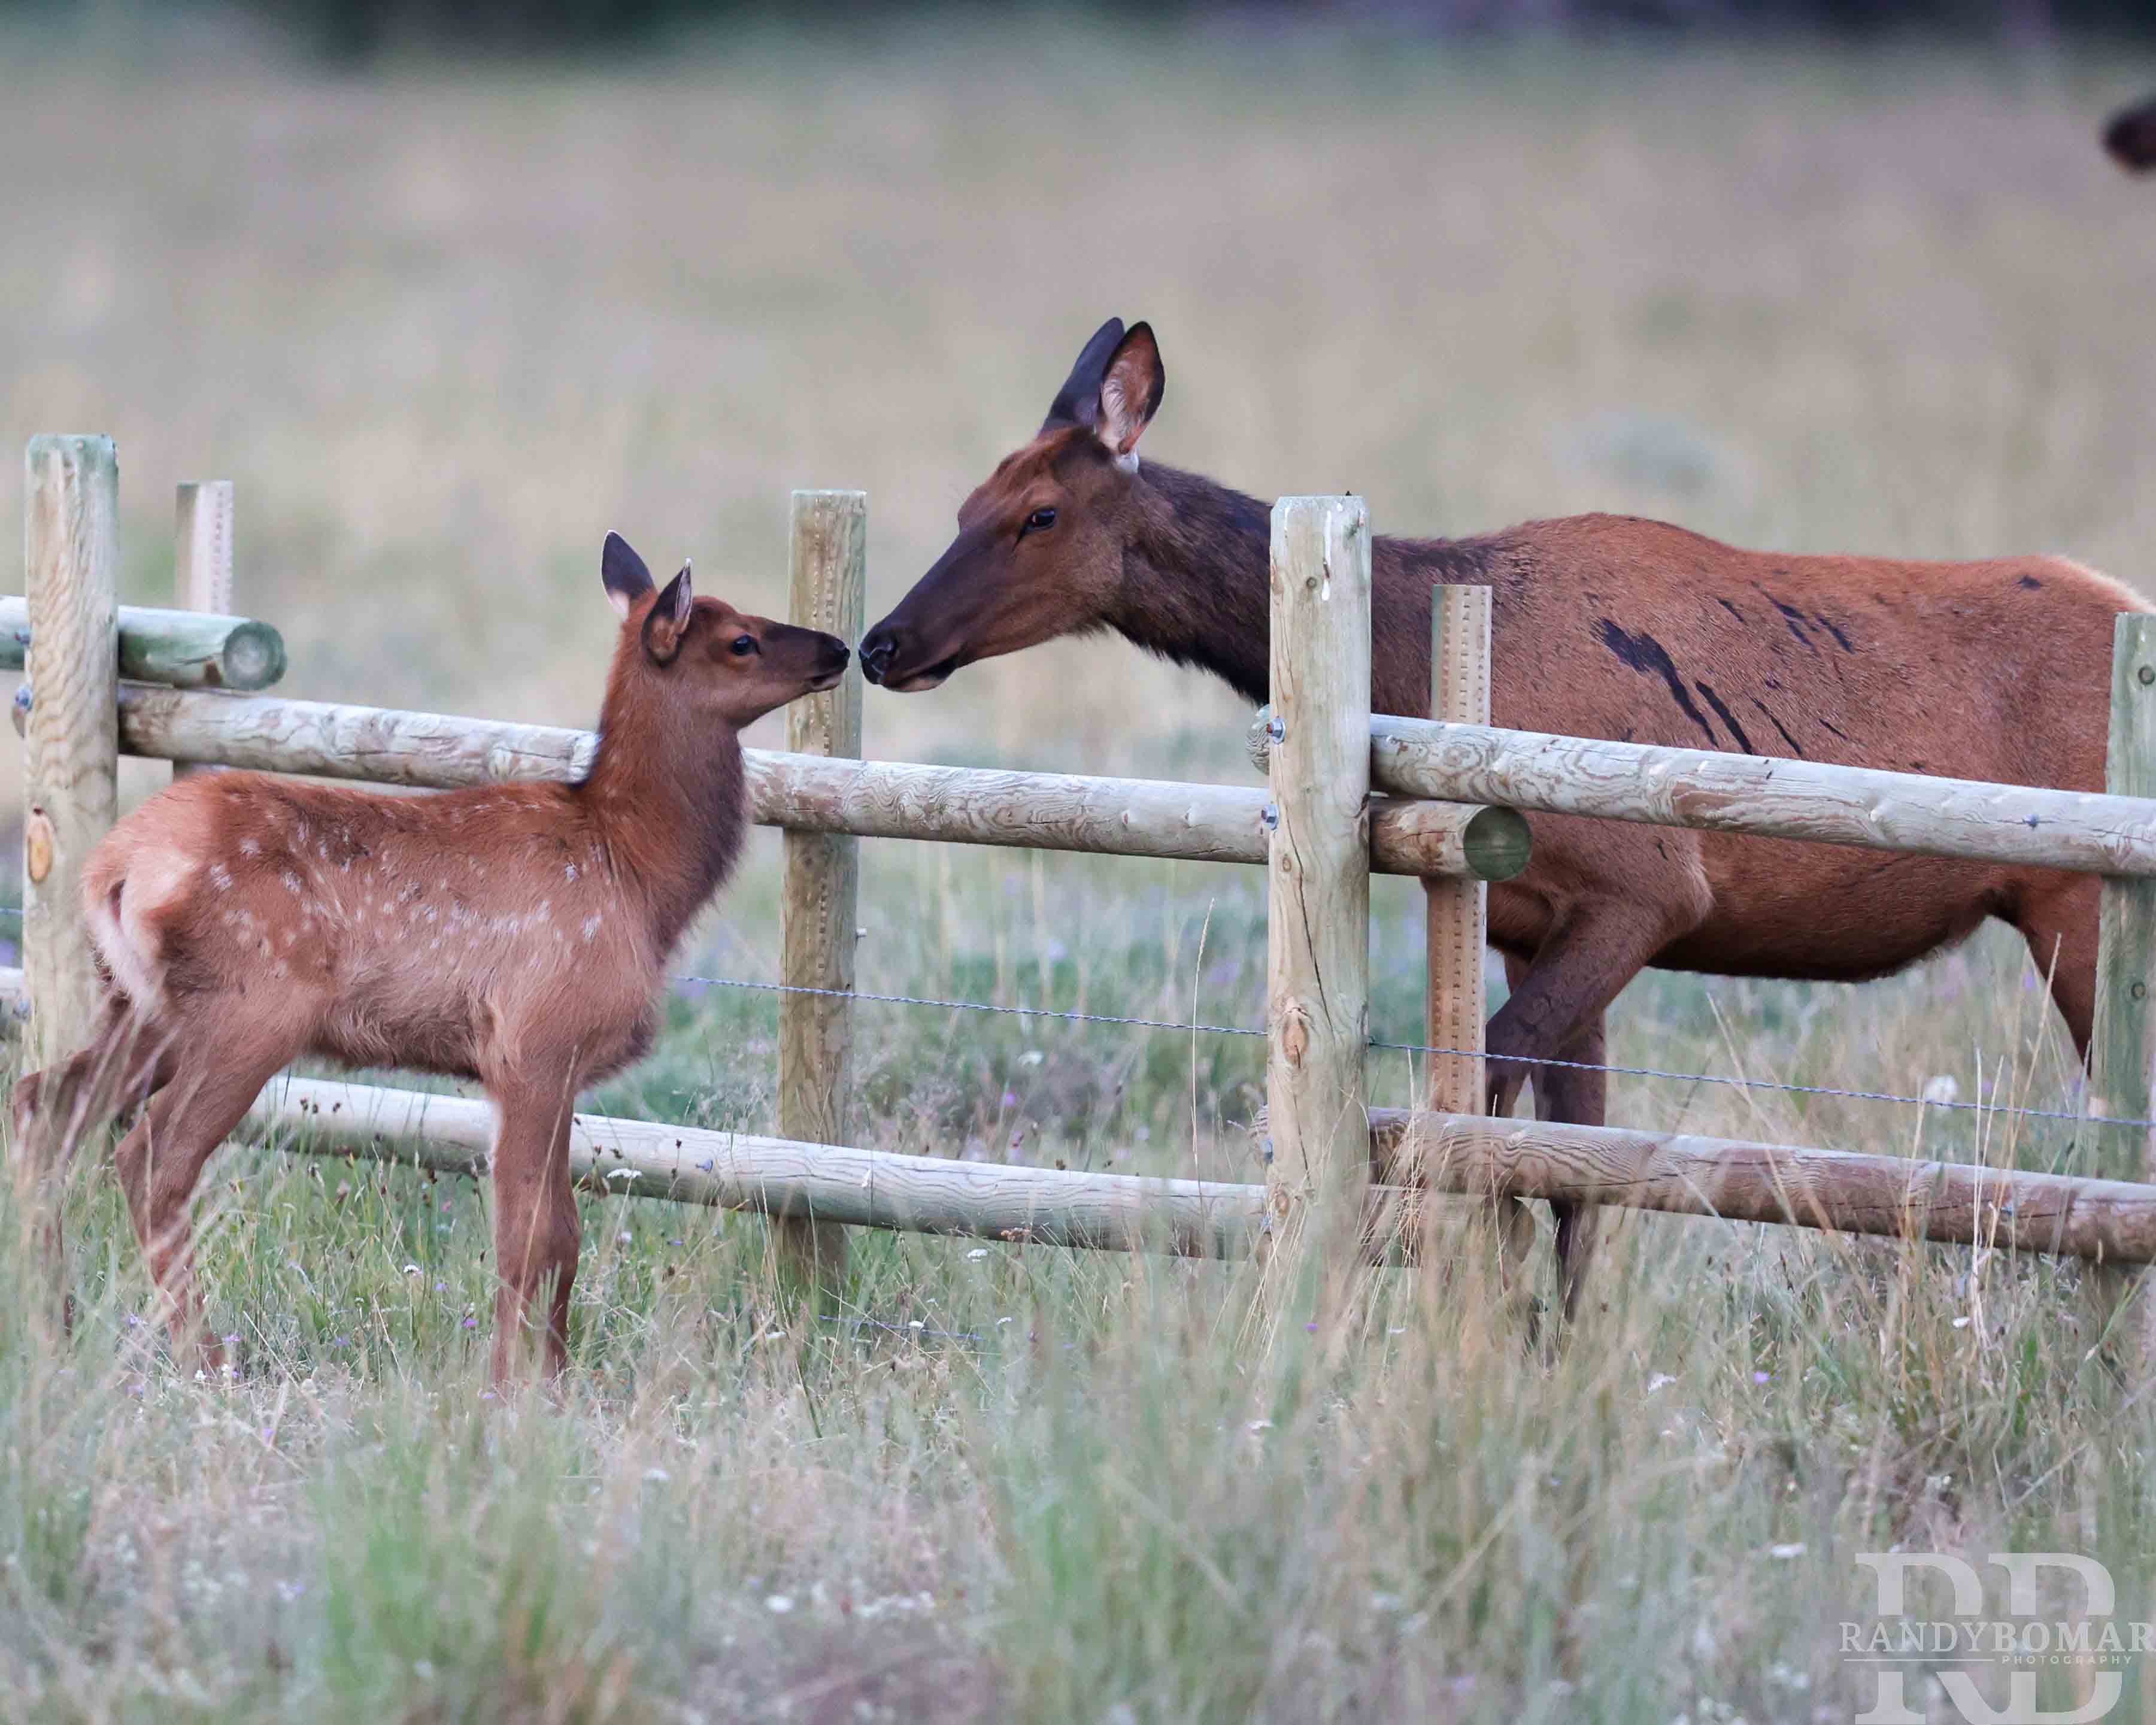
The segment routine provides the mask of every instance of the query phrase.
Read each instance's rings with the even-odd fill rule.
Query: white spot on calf
[[[251,837],[241,839],[239,848],[242,855],[252,857],[259,854],[260,846],[258,841]]]
[[[233,878],[224,865],[221,863],[213,863],[208,871],[212,884],[220,891],[229,891],[233,885]]]
[[[590,942],[595,937],[603,921],[602,913],[593,913],[584,920],[583,926],[583,938],[587,942]]]
[[[565,865],[565,879],[572,883],[578,878],[578,866],[573,861]]]

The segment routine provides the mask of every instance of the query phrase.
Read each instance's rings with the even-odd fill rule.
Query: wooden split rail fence
[[[2121,617],[2115,665],[2110,794],[1974,783],[1822,764],[1515,732],[1489,726],[1489,591],[1440,587],[1434,607],[1432,720],[1370,713],[1369,523],[1359,499],[1291,496],[1272,516],[1270,709],[1263,732],[1265,789],[863,761],[860,674],[790,710],[788,751],[749,753],[754,819],[786,829],[783,978],[782,998],[778,1137],[580,1116],[572,1151],[588,1189],[767,1212],[785,1255],[824,1276],[844,1264],[844,1226],[861,1225],[1221,1256],[1305,1242],[1326,1253],[1368,1251],[1373,1220],[1409,1214],[1409,1189],[1561,1199],[2061,1253],[2122,1266],[2156,1261],[2156,1202],[2143,1132],[2088,1133],[2111,1147],[2072,1174],[2044,1174],[1824,1150],[1492,1119],[1479,1115],[1486,886],[1527,864],[1526,809],[2092,871],[2106,876],[2095,1091],[2111,1117],[2149,1118],[2148,988],[2156,975],[2156,619]],[[859,839],[910,839],[1266,865],[1269,882],[1265,1184],[1219,1183],[986,1164],[847,1147]],[[265,691],[285,668],[277,632],[230,612],[231,487],[181,488],[177,609],[118,605],[117,460],[109,439],[40,436],[26,457],[26,598],[0,601],[0,659],[27,669],[15,715],[26,742],[23,970],[0,974],[0,991],[27,1002],[33,1057],[49,1060],[85,1034],[98,984],[75,899],[83,860],[116,817],[121,755],[432,788],[582,774],[594,739],[574,730],[287,699]],[[293,1078],[274,1082],[255,1107],[254,1128],[297,1147],[482,1171],[492,1116],[480,1101]],[[1420,876],[1428,896],[1429,1045],[1426,1106],[1409,1117],[1367,1106],[1368,880],[1373,871]],[[792,616],[854,639],[864,618],[865,499],[855,492],[794,494]]]

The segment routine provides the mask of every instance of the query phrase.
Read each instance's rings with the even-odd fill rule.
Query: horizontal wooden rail
[[[1978,1242],[2125,1265],[2156,1261],[2156,1184],[2056,1175],[1895,1157],[1581,1126],[1373,1109],[1373,1178],[1396,1184],[1425,1183],[1430,1190],[1584,1202],[1731,1219],[1965,1244]]]
[[[1490,803],[1516,809],[2116,875],[2156,876],[2156,800],[1943,778],[1811,762],[1578,738],[1386,716],[1373,718],[1373,785],[1394,794]]]
[[[747,751],[753,819],[788,829],[1259,865],[1266,860],[1265,792],[1251,788],[925,766]],[[206,762],[441,789],[520,778],[575,780],[588,770],[594,737],[586,731],[261,696],[229,696],[130,685],[120,693],[122,752],[178,762]],[[1502,880],[1524,869],[1528,854],[1526,821],[1509,809],[1386,799],[1373,808],[1373,868],[1382,873]]]
[[[1107,1250],[1142,1249],[1209,1257],[1243,1255],[1264,1223],[1263,1186],[1018,1167],[896,1154],[605,1117],[578,1115],[571,1138],[572,1174],[587,1189],[889,1229]],[[495,1110],[481,1100],[297,1078],[278,1078],[267,1087],[249,1117],[249,1135],[292,1150],[404,1161],[444,1172],[483,1173],[494,1132]]]
[[[138,681],[191,689],[262,690],[280,681],[287,666],[282,634],[270,624],[254,619],[173,609],[123,605],[118,608],[119,675]],[[29,630],[27,600],[20,596],[0,596],[0,670],[20,670],[24,666]]]

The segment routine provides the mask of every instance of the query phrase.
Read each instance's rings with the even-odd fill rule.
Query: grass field
[[[297,695],[588,723],[612,623],[594,579],[608,527],[743,604],[781,608],[788,487],[868,489],[874,615],[939,551],[959,497],[1036,423],[1080,341],[1109,313],[1154,321],[1171,381],[1147,449],[1258,491],[1359,490],[1381,528],[1460,532],[1589,507],[1661,514],[1744,542],[1933,556],[2058,549],[2142,585],[2156,532],[2156,203],[2096,152],[2095,121],[2156,69],[2091,53],[2015,63],[1933,53],[1508,49],[1298,32],[1077,34],[1039,23],[944,33],[701,41],[639,65],[421,67],[341,80],[294,70],[244,39],[142,32],[125,54],[7,36],[0,394],[12,431],[108,429],[121,441],[129,595],[168,592],[172,483],[237,480],[241,604],[285,629]],[[234,1148],[204,1185],[212,1311],[245,1363],[234,1383],[194,1382],[161,1357],[125,1219],[101,1180],[69,1194],[75,1333],[56,1334],[12,1224],[0,1230],[0,1719],[610,1721],[1845,1720],[1871,1698],[1838,1626],[1874,1612],[1860,1551],[2076,1551],[2111,1564],[2124,1619],[2150,1616],[2156,1414],[2102,1368],[2071,1272],[2037,1263],[1657,1218],[1620,1231],[1571,1346],[1534,1358],[1498,1317],[1472,1240],[1451,1276],[1375,1281],[1336,1328],[1262,1336],[1244,1271],[904,1237],[863,1237],[844,1311],[789,1308],[753,1220],[628,1201],[589,1203],[572,1372],[557,1405],[489,1396],[485,1197],[466,1183]],[[1250,1026],[1263,1008],[1263,901],[1256,871],[880,845],[865,850],[864,988]],[[1246,1178],[1261,1043],[863,1004],[856,1138],[892,1148]],[[2070,1106],[2059,1034],[2014,942],[1993,937],[1865,990],[1650,977],[1619,1004],[1614,1060],[1675,1070]],[[1241,706],[1211,685],[1097,640],[971,670],[932,696],[870,699],[870,752],[898,757],[1243,778]],[[1612,1116],[1623,1123],[2053,1166],[2076,1153],[2071,1128],[1727,1086],[1620,1078]],[[685,984],[657,1055],[594,1105],[702,1124],[771,1126],[777,1015],[768,996]],[[702,977],[776,975],[776,844],[767,834],[681,966]],[[1413,887],[1375,895],[1376,1034],[1412,1040],[1420,996]],[[1413,1094],[1406,1056],[1373,1059],[1378,1100]],[[2156,1677],[2133,1671],[2119,1719],[2156,1712]],[[2065,1707],[2087,1674],[2048,1669],[2041,1693]]]

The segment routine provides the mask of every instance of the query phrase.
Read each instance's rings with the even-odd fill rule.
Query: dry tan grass
[[[1358,489],[1384,527],[1458,532],[1591,506],[1666,514],[1740,541],[1928,555],[2058,548],[2145,586],[2156,411],[2156,203],[2101,158],[2093,124],[2150,66],[1813,54],[1447,49],[1373,39],[1067,33],[1034,23],[957,34],[725,42],[644,69],[500,68],[337,81],[248,59],[90,65],[13,44],[1,123],[0,394],[13,430],[110,429],[121,442],[131,592],[165,591],[173,481],[239,480],[243,603],[286,629],[295,693],[575,722],[590,716],[605,634],[592,567],[608,526],[749,603],[780,605],[788,487],[869,489],[874,612],[934,557],[958,498],[1037,418],[1079,341],[1109,312],[1154,321],[1172,377],[1156,453],[1256,490]],[[207,1276],[250,1370],[236,1387],[187,1383],[143,1345],[133,1253],[109,1192],[74,1209],[85,1321],[72,1345],[0,1316],[0,1718],[316,1718],[1068,1717],[1815,1718],[1861,1705],[1832,1628],[1855,1604],[1850,1553],[1902,1540],[2101,1551],[2131,1590],[2148,1541],[2150,1414],[2093,1367],[2052,1271],[1660,1219],[1619,1242],[1579,1346],[1545,1369],[1455,1286],[1435,1322],[1376,1300],[1365,1333],[1238,1353],[1239,1290],[1213,1272],[917,1240],[864,1240],[855,1325],[811,1327],[781,1314],[755,1227],[649,1205],[591,1204],[573,1381],[557,1414],[504,1417],[478,1375],[489,1274],[476,1195],[372,1172],[239,1155],[219,1165]],[[863,967],[870,985],[1253,1022],[1263,957],[1251,874],[872,847]],[[1028,1154],[1236,1173],[1255,1058],[1237,1045],[887,1013],[863,1021],[865,1140]],[[1868,991],[1650,981],[1619,1008],[1620,1060],[1908,1090],[1941,1071],[2054,1101],[2062,1064],[2018,953],[1991,943]],[[1221,691],[1096,641],[973,670],[934,697],[870,700],[870,749],[885,755],[1236,775],[1242,712]],[[1821,1099],[1620,1081],[1618,1115],[1640,1125],[2045,1162],[2061,1133],[1982,1143],[1969,1124]],[[768,1004],[711,999],[609,1104],[727,1125],[768,1120]],[[1412,889],[1378,895],[1380,1031],[1413,1025]],[[711,937],[732,974],[772,973],[767,850]],[[26,1273],[0,1228],[0,1289]]]

